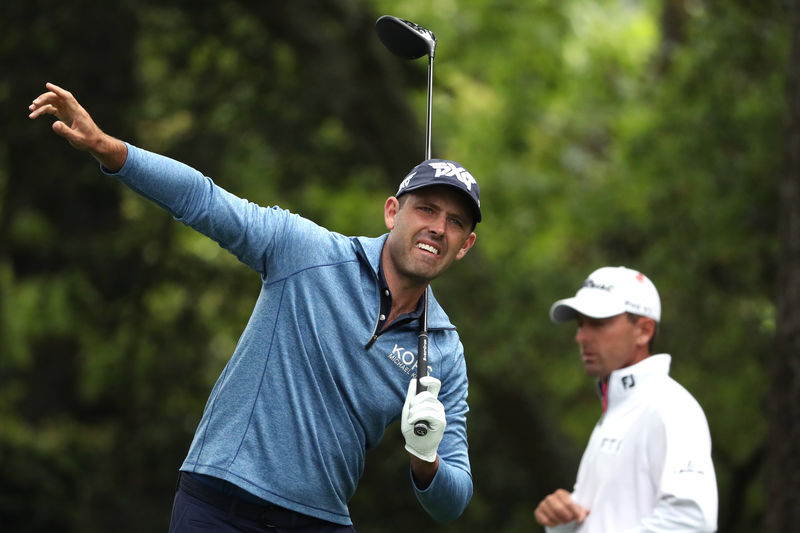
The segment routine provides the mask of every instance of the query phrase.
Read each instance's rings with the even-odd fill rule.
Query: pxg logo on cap
[[[401,183],[396,196],[398,197],[408,192],[426,187],[437,185],[449,186],[458,190],[467,196],[476,223],[481,221],[480,200],[479,186],[472,174],[459,164],[453,161],[437,159],[430,159],[416,166],[405,178]]]

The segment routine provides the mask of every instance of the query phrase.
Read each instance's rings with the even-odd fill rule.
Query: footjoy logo
[[[472,175],[464,168],[455,166],[454,164],[447,162],[433,162],[428,164],[437,171],[436,172],[434,177],[449,176],[455,177],[464,184],[467,190],[471,190],[472,185],[477,183]]]
[[[416,376],[417,362],[417,358],[415,353],[405,348],[395,344],[394,348],[387,357],[406,374],[410,376]],[[428,369],[428,373],[432,375],[432,368],[429,363]]]
[[[622,377],[622,384],[624,389],[629,389],[634,387],[635,385],[635,380],[633,375],[627,375]]]

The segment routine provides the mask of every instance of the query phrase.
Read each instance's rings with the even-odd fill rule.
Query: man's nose
[[[435,234],[440,236],[444,234],[445,230],[446,222],[446,218],[443,214],[439,216],[433,217],[430,221],[428,226],[431,233]]]

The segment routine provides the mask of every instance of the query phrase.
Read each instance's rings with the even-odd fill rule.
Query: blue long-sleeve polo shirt
[[[418,320],[387,328],[374,340],[380,307],[379,259],[387,235],[376,238],[349,237],[327,230],[306,219],[277,207],[264,208],[227,192],[199,172],[180,162],[128,145],[128,157],[122,169],[114,175],[136,191],[160,205],[180,221],[211,238],[261,275],[262,285],[255,307],[232,355],[213,388],[181,470],[205,474],[230,482],[263,499],[298,512],[344,525],[352,524],[347,507],[363,472],[366,450],[376,446],[388,425],[399,419],[409,381],[416,375]],[[446,409],[447,427],[438,451],[441,463],[432,483],[424,491],[414,487],[420,504],[437,521],[449,521],[460,515],[473,495],[466,432],[468,382],[463,347],[453,325],[428,288],[429,373],[443,382],[439,398]]]

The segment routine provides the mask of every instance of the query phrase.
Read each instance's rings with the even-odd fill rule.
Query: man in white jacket
[[[653,283],[640,272],[623,267],[603,267],[591,273],[574,297],[556,301],[550,309],[551,321],[559,323],[574,319],[577,323],[577,341],[586,373],[596,379],[603,410],[581,460],[573,492],[560,488],[540,502],[534,513],[536,520],[550,532],[610,533],[655,532],[714,532],[717,527],[718,497],[708,424],[702,408],[688,391],[668,375],[671,358],[668,354],[650,355],[661,312],[660,298]]]

